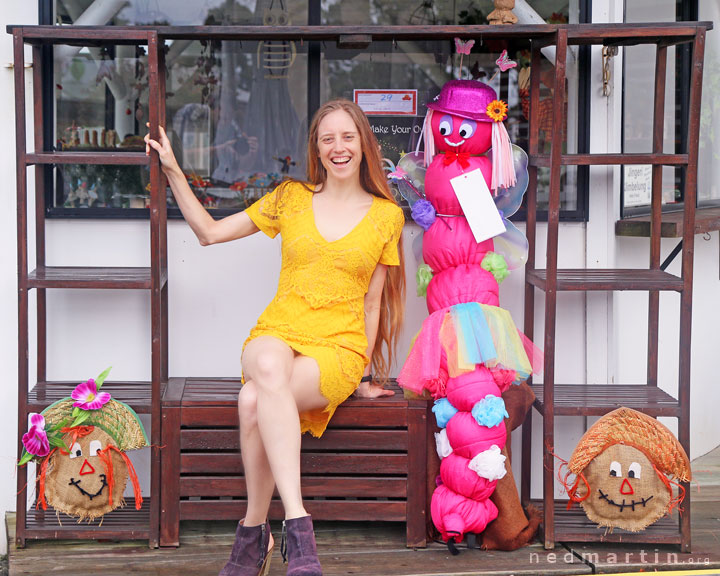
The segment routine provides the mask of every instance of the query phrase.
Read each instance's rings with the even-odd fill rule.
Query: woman
[[[215,221],[196,199],[174,157],[168,140],[161,127],[159,143],[146,137],[147,145],[159,153],[162,166],[182,213],[203,246],[242,238],[260,230],[272,237],[282,233],[282,264],[278,292],[245,342],[242,358],[244,384],[239,395],[240,442],[248,496],[247,515],[238,527],[232,555],[220,576],[266,574],[272,547],[267,514],[275,485],[285,508],[283,528],[287,533],[288,576],[321,575],[311,520],[303,505],[300,487],[300,436],[305,431],[321,436],[337,406],[357,389],[356,394],[372,398],[389,393],[381,387],[387,378],[404,313],[404,268],[401,235],[404,217],[390,193],[381,165],[380,149],[365,115],[357,105],[345,100],[332,100],[319,109],[310,125],[307,161],[308,182],[287,181],[243,212]],[[373,384],[371,364],[380,384]],[[389,359],[381,352],[385,344]]]

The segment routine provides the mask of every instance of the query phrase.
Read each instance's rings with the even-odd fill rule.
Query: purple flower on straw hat
[[[73,404],[74,407],[80,408],[86,410],[95,410],[99,409],[111,399],[111,395],[106,392],[98,392],[96,383],[94,379],[91,379],[78,385],[73,391],[71,395],[72,399],[77,400]]]
[[[45,429],[45,420],[41,413],[32,413],[30,416],[31,425],[29,430],[22,438],[22,442],[25,448],[28,453],[40,457],[44,457],[50,452],[49,441]]]
[[[426,106],[436,112],[442,112],[477,121],[488,122],[494,121],[486,114],[487,105],[498,98],[494,89],[486,84],[475,80],[451,80],[444,85],[437,99]]]

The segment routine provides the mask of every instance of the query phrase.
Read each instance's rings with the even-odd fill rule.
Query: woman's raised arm
[[[147,155],[152,147],[159,155],[162,169],[167,178],[173,194],[184,217],[197,237],[202,246],[225,242],[249,236],[259,230],[246,213],[240,212],[216,221],[212,217],[194,195],[174,155],[168,138],[162,126],[159,126],[160,140],[151,140],[148,133],[145,137]]]

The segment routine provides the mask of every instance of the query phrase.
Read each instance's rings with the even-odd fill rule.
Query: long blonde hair
[[[323,185],[327,179],[327,173],[319,158],[318,136],[320,122],[330,113],[341,110],[349,114],[356,126],[360,137],[363,155],[360,167],[360,184],[366,192],[396,203],[388,185],[387,179],[382,167],[382,159],[378,142],[362,109],[352,102],[342,99],[335,99],[327,102],[318,109],[314,116],[309,129],[307,152],[307,178],[310,184],[316,187]],[[385,383],[388,379],[390,368],[396,355],[399,335],[404,319],[405,297],[405,269],[402,236],[398,242],[399,266],[389,266],[382,294],[378,328],[371,359],[372,368],[376,380]],[[383,353],[384,345],[387,349],[387,358]]]

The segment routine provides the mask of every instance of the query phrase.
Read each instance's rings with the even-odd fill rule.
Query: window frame
[[[148,208],[68,208],[56,205],[58,192],[53,172],[53,166],[44,166],[45,216],[51,219],[149,219]],[[590,46],[578,46],[579,81],[578,86],[578,124],[577,145],[578,153],[589,153],[590,111]],[[43,46],[42,102],[44,123],[42,128],[45,143],[54,143],[54,79],[52,46]],[[307,41],[308,50],[307,95],[308,118],[311,118],[320,105],[321,61],[322,45],[317,41]],[[577,196],[575,210],[560,210],[560,222],[586,222],[588,218],[589,166],[577,166]],[[54,0],[39,0],[39,25],[54,25]],[[322,25],[321,0],[308,0],[308,26]],[[592,0],[579,0],[579,23],[589,23],[592,12]],[[220,218],[237,212],[236,210],[220,209],[209,211],[214,218]],[[178,207],[168,206],[167,215],[169,219],[183,219]],[[524,204],[510,220],[521,222],[526,221],[526,210]],[[537,210],[537,221],[547,221],[547,210]],[[353,34],[362,33],[362,26],[351,26]],[[434,39],[431,33],[427,39]]]

